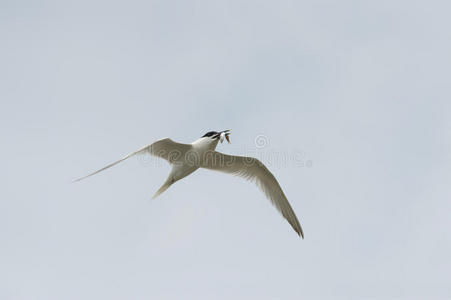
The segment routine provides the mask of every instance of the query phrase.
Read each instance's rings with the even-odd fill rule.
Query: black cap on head
[[[221,134],[225,133],[226,140],[227,139],[230,143],[228,136],[230,134],[230,130],[226,130],[224,131],[218,132],[214,131],[210,131],[205,134],[202,138],[207,137],[211,138],[212,139],[219,139],[221,135]],[[222,140],[221,141],[222,143]]]
[[[212,137],[212,138],[217,135],[218,135],[218,132],[214,131],[210,131],[208,132],[204,135],[201,137]]]

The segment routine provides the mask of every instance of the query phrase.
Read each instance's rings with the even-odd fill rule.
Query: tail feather
[[[164,192],[172,185],[173,181],[170,179],[168,179],[157,191],[152,198],[153,199],[157,198],[158,196]]]

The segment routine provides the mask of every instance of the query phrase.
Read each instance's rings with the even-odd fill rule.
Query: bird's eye
[[[212,136],[217,132],[211,131],[209,132],[208,132],[203,136],[201,137],[211,137]]]

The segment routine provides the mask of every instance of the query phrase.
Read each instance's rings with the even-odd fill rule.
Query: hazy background
[[[450,299],[451,239],[451,84],[451,26],[449,1],[63,1],[0,1],[1,188],[0,193],[0,299],[428,299]],[[71,181],[162,137],[189,143],[210,130],[232,129],[231,144],[218,145],[220,151],[261,157],[277,177],[304,227],[305,240],[301,240],[255,186],[228,175],[202,170],[177,183],[156,200],[149,199],[166,178],[170,167],[165,163],[136,157],[88,180],[73,185]],[[289,157],[288,162],[264,160],[268,153]]]

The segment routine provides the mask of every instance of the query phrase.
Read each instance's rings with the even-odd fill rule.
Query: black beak
[[[231,134],[230,130],[223,130],[225,131],[221,131],[216,134],[211,138],[216,139],[220,139],[222,133],[223,134],[224,132],[225,136],[226,140],[227,138],[228,143],[230,143],[230,140],[228,136]]]

